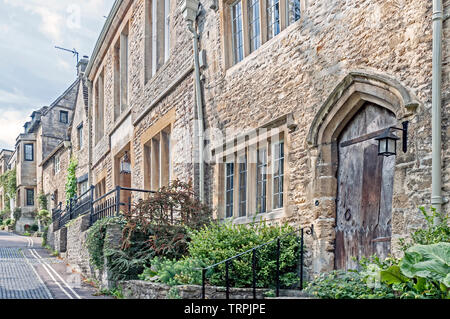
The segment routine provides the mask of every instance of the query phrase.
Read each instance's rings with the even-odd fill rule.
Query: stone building
[[[196,1],[168,0],[116,0],[89,61],[83,59],[79,66],[79,77],[66,93],[67,97],[35,113],[17,142],[16,159],[23,168],[18,169],[19,203],[23,207],[27,190],[37,188],[54,199],[53,207],[64,200],[65,172],[71,156],[78,160],[77,176],[80,194],[93,184],[97,198],[118,186],[155,190],[176,178],[193,182],[202,200],[212,206],[217,218],[243,224],[262,219],[274,223],[288,222],[298,227],[313,226],[312,236],[308,236],[310,270],[315,273],[334,269],[355,267],[352,256],[359,258],[376,253],[383,257],[390,253],[398,254],[398,241],[424,222],[417,206],[430,206],[432,158],[432,5],[430,1],[386,0],[339,1],[321,0],[202,0],[196,15],[185,8]],[[449,40],[450,27],[447,19],[443,23],[442,82],[442,211],[449,213],[448,194],[450,185],[449,120],[450,79]],[[58,138],[45,140],[44,118],[54,118],[63,110],[68,112],[66,125],[60,127]],[[395,156],[380,156],[377,138],[385,134],[399,137]],[[40,163],[26,166],[23,160],[36,146]],[[120,165],[128,160],[132,171],[125,171]],[[444,8],[449,9],[450,1],[444,0]]]
[[[423,223],[417,206],[431,204],[431,158],[432,4],[428,1],[417,2],[402,0],[329,1],[325,0],[275,0],[201,1],[193,31],[198,32],[199,54],[198,69],[194,63],[193,37],[183,16],[185,1],[116,0],[85,72],[90,88],[88,115],[92,120],[89,158],[90,180],[100,196],[116,186],[156,189],[174,179],[193,180],[197,190],[214,209],[219,219],[231,219],[236,223],[250,223],[254,218],[303,226],[314,225],[313,236],[309,239],[313,272],[356,266],[350,258],[377,253],[381,256],[398,252],[398,240]],[[448,22],[444,22],[442,102],[442,170],[444,211],[448,212],[449,165],[448,138],[449,81]],[[403,152],[399,141],[396,156],[379,157],[376,137],[391,127],[402,128],[407,120],[407,150]],[[198,162],[202,147],[197,141],[200,127],[204,127],[204,169]],[[120,163],[126,155],[131,160],[131,174],[121,174]],[[200,100],[196,99],[196,70],[200,71],[201,89]],[[199,104],[205,119],[195,108]],[[400,138],[403,134],[391,128]],[[444,1],[444,7],[449,8],[449,1]]]
[[[70,87],[49,106],[45,106],[31,114],[31,121],[24,124],[24,133],[20,134],[16,140],[15,153],[16,182],[17,186],[16,205],[21,211],[20,219],[16,223],[16,231],[23,231],[25,225],[31,225],[35,223],[34,217],[38,207],[37,199],[43,190],[43,171],[41,163],[51,154],[55,151],[56,148],[67,140],[67,134],[70,122],[73,115],[74,103],[77,95],[80,79],[78,78]]]
[[[4,149],[0,150],[0,176],[4,174],[8,171],[9,171],[9,167],[8,164],[14,152],[10,150],[9,150]],[[5,192],[4,188],[0,185],[0,212],[3,211],[8,207],[10,207],[9,199]]]
[[[77,163],[76,173],[78,185],[78,190],[79,194],[83,193],[89,189],[88,176],[89,169],[88,164],[88,157],[89,124],[87,114],[87,86],[83,77],[88,60],[84,57],[78,64],[78,77],[72,86],[70,110],[68,121],[61,132],[62,139],[59,142],[42,160],[39,165],[41,172],[39,179],[42,183],[40,187],[40,192],[46,195],[49,209],[54,209],[58,206],[65,207],[67,202],[66,193],[67,172],[71,158],[75,159]]]

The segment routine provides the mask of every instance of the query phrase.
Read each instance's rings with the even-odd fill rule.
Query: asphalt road
[[[78,273],[74,271],[72,267],[59,258],[51,256],[47,249],[41,247],[42,239],[40,238],[21,236],[14,234],[0,231],[0,299],[108,299],[112,297],[104,296],[93,296],[97,291],[95,288],[83,281],[82,276]]]

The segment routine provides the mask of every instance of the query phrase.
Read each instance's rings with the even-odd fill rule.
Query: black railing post
[[[226,289],[226,298],[228,301],[229,297],[229,266],[230,260],[227,260],[225,263],[225,273]]]
[[[128,201],[128,212],[131,212],[131,196],[129,196]]]
[[[277,256],[276,265],[276,297],[279,297],[280,283],[280,238],[277,239],[277,243],[276,258]]]
[[[256,249],[253,249],[252,256],[252,270],[253,274],[252,279],[253,295],[253,299],[256,299],[256,262],[257,264],[256,255]]]
[[[300,290],[304,289],[303,288],[303,271],[304,253],[304,230],[302,227],[301,231],[300,244]]]
[[[121,188],[120,186],[116,186],[116,216],[119,216],[120,210],[120,194]]]
[[[206,291],[205,292],[206,284],[206,269],[204,268],[202,268],[202,299],[205,299]]]
[[[92,220],[94,212],[94,203],[95,187],[92,185],[91,184],[90,191],[90,217],[89,226],[93,225],[92,224]]]

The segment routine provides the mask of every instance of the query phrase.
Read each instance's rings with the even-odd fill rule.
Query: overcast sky
[[[80,58],[84,55],[91,55],[98,37],[114,2],[113,0],[0,0],[0,148],[14,149],[15,139],[23,130],[23,126],[33,111],[50,104],[66,90],[76,77],[76,58],[71,53],[55,49],[55,46],[78,50]]]

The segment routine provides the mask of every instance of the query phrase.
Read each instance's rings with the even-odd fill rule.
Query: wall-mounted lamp
[[[125,153],[121,161],[120,166],[120,173],[123,174],[130,174],[131,172],[131,164],[130,160],[128,156],[128,152],[125,152]]]
[[[397,154],[396,143],[400,138],[390,131],[393,130],[398,130],[403,132],[402,137],[402,149],[405,154],[407,150],[407,140],[408,120],[402,123],[403,128],[391,127],[388,128],[381,134],[374,139],[378,141],[378,155],[380,155],[388,157]]]

